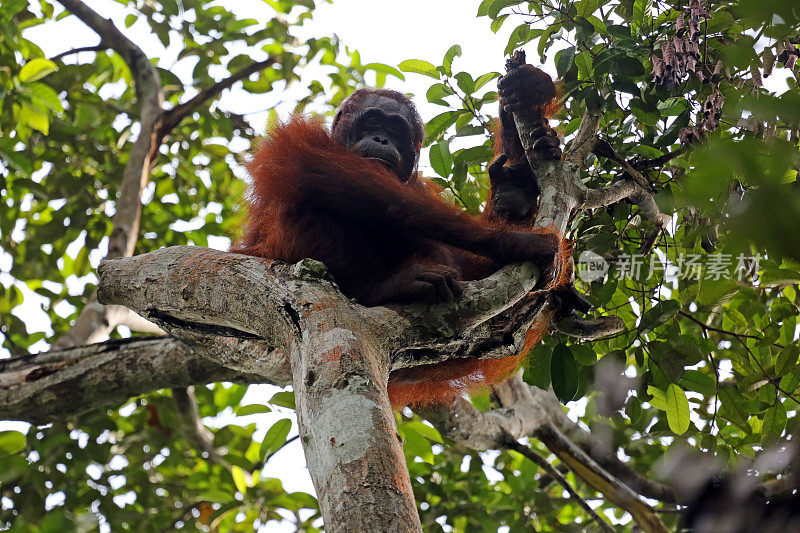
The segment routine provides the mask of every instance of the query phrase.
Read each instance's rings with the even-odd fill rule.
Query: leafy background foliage
[[[506,52],[523,46],[530,61],[555,65],[564,102],[553,122],[568,144],[586,107],[602,109],[601,137],[649,180],[661,210],[674,215],[671,230],[660,236],[626,203],[585,213],[572,223],[578,253],[588,249],[613,263],[608,276],[581,286],[600,312],[624,319],[627,330],[611,339],[579,344],[555,334],[534,350],[525,378],[529,383],[553,389],[585,426],[645,476],[654,476],[663,458],[684,447],[700,451],[733,468],[796,433],[800,370],[797,343],[800,197],[797,182],[800,105],[795,69],[800,10],[794,0],[691,2],[639,0],[534,1],[484,0],[476,12],[494,29],[514,24]],[[62,15],[53,3],[11,0],[0,5],[0,246],[11,259],[7,275],[40,296],[53,332],[28,334],[25,324],[10,312],[23,303],[23,292],[5,281],[0,289],[0,331],[5,349],[17,356],[63,335],[95,286],[91,263],[103,255],[121,171],[136,132],[134,92],[125,62],[109,51],[51,61],[21,32]],[[0,522],[17,531],[96,530],[101,522],[113,530],[159,531],[172,529],[246,531],[281,514],[295,518],[298,530],[316,531],[319,515],[313,495],[285,492],[279,480],[259,477],[264,462],[286,442],[291,422],[283,417],[262,437],[253,426],[231,423],[214,430],[214,445],[226,449],[227,467],[197,449],[179,430],[169,391],[130,400],[123,406],[44,428],[0,433]],[[270,1],[276,16],[265,23],[202,0],[155,2],[117,0],[131,10],[125,25],[145,24],[164,46],[180,46],[180,63],[157,62],[169,103],[176,104],[252,59],[276,54],[281,62],[244,82],[241,90],[251,94],[281,94],[292,83],[305,86],[296,109],[315,103],[334,107],[358,85],[404,75],[390,65],[362,64],[359,54],[329,37],[296,42],[291,31],[312,16],[314,3]],[[406,455],[425,530],[495,531],[500,523],[513,530],[580,531],[587,518],[531,463],[514,452],[475,454],[450,445],[426,423],[411,415],[400,417]],[[176,244],[208,245],[209,238],[235,235],[243,182],[231,173],[255,135],[245,118],[210,104],[183,121],[163,147],[146,194],[137,253]],[[452,200],[475,212],[486,199],[497,72],[473,73],[456,70],[462,49],[455,44],[442,59],[412,58],[397,65],[402,72],[432,78],[425,98],[443,110],[428,121],[425,144],[435,177]],[[245,416],[292,409],[291,393],[280,393],[264,405],[239,406],[245,387],[217,384],[197,390],[202,417]],[[760,262],[730,279],[663,278],[663,263],[679,266],[685,254],[745,256],[760,256]],[[584,175],[589,186],[604,187],[624,174],[612,158],[591,155]],[[646,253],[642,275],[622,278],[615,259]],[[631,527],[618,509],[598,498],[600,509]],[[303,70],[324,66],[325,78],[306,82]],[[570,474],[568,478],[588,498],[599,497]],[[46,511],[45,498],[63,492],[63,499]],[[488,408],[492,399],[476,396],[475,404]],[[677,516],[665,513],[664,521],[674,528]],[[653,260],[658,276],[646,275]]]

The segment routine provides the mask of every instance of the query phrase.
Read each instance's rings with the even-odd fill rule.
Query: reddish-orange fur
[[[290,262],[310,256],[325,263],[345,293],[358,298],[359,285],[366,285],[377,276],[388,275],[384,270],[395,258],[382,257],[386,250],[373,248],[375,243],[362,235],[365,226],[369,226],[370,207],[362,197],[365,192],[387,198],[394,194],[424,204],[433,224],[465,224],[471,227],[497,227],[499,223],[471,217],[443,200],[423,179],[413,179],[404,184],[382,165],[364,158],[333,140],[320,119],[293,118],[290,122],[274,127],[256,152],[248,168],[253,180],[250,192],[247,224],[241,241],[232,248],[236,252]],[[391,374],[388,385],[390,400],[395,408],[411,404],[449,403],[458,397],[504,379],[517,368],[548,328],[550,324],[533,324],[526,340],[526,350],[513,357],[482,360],[468,359],[402,369]],[[457,267],[464,280],[484,277],[499,266],[487,258],[427,239],[400,235],[413,252],[407,261],[433,261]],[[310,183],[319,183],[332,175],[341,178],[340,198],[352,198],[354,210],[361,209],[362,225],[353,225],[309,207]],[[561,286],[570,279],[569,246],[562,241],[562,247],[548,272],[546,290]],[[388,239],[392,248],[403,247],[403,242],[396,244],[397,234]],[[554,233],[548,229],[527,230],[536,233]],[[396,212],[401,215],[406,206],[400,204]]]
[[[471,359],[453,360],[441,363],[413,367],[396,371],[391,374],[389,380],[389,396],[393,407],[398,408],[410,405],[450,404],[459,397],[482,390],[509,377],[525,360],[533,347],[538,343],[549,328],[549,323],[537,320],[527,332],[524,349],[518,355],[496,359]]]
[[[393,407],[400,408],[410,405],[427,405],[439,403],[452,403],[456,398],[476,392],[507,378],[524,362],[533,348],[550,328],[550,319],[539,319],[532,324],[527,333],[523,349],[518,355],[495,359],[468,359],[452,360],[440,363],[410,367],[393,372],[389,379],[389,397]],[[557,254],[552,266],[545,274],[546,284],[541,291],[548,291],[565,286],[570,282],[572,274],[571,245],[568,241],[562,240],[562,251]],[[538,231],[555,233],[548,228]]]
[[[528,329],[523,349],[518,355],[497,359],[466,359],[413,367],[396,371],[390,376],[389,385],[390,400],[395,408],[411,405],[423,405],[437,403],[451,403],[457,398],[485,388],[506,379],[522,364],[550,327],[550,317],[541,317]],[[573,264],[571,260],[572,244],[561,238],[562,247],[551,268],[545,275],[548,281],[543,290],[551,290],[565,286],[571,281]],[[491,126],[494,141],[493,150],[495,159],[503,152],[502,122],[498,119]],[[552,116],[559,108],[558,96],[533,111],[540,113],[544,119]],[[550,228],[540,228],[531,231],[558,234]],[[521,225],[530,225],[536,216],[533,212],[528,220],[522,221]],[[521,155],[508,159],[506,164],[511,165],[520,159]],[[483,215],[488,215],[491,210],[491,195]]]

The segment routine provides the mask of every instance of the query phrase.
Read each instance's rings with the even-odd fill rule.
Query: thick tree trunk
[[[451,305],[424,305],[365,308],[344,297],[328,279],[324,265],[308,259],[292,265],[194,247],[172,247],[135,257],[105,261],[99,269],[99,300],[105,304],[123,304],[160,326],[175,338],[131,343],[129,353],[118,355],[122,347],[72,349],[0,365],[0,409],[7,417],[43,421],[63,413],[56,405],[85,409],[105,404],[105,396],[79,394],[72,385],[105,382],[114,375],[115,400],[157,387],[195,384],[218,379],[287,382],[291,373],[302,440],[327,531],[421,531],[405,459],[386,389],[390,369],[465,357],[503,357],[519,352],[536,309],[526,299],[538,280],[538,270],[532,265],[510,265],[486,279],[465,283],[462,297]],[[29,389],[41,400],[60,394],[60,400],[24,405]],[[161,372],[160,365],[169,365],[170,375]],[[146,348],[163,348],[161,356]]]
[[[301,346],[290,354],[300,435],[322,512],[330,531],[357,532],[378,531],[415,532],[421,529],[401,443],[386,392],[390,363],[388,353],[377,340],[378,331],[354,320],[347,307],[328,299],[317,299],[303,306],[307,311],[297,319],[304,333]]]

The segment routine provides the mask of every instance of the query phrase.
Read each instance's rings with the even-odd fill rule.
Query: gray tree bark
[[[538,279],[538,268],[529,264],[506,267],[489,278],[464,284],[464,293],[457,303],[365,308],[346,298],[330,280],[323,264],[308,259],[293,265],[195,247],[172,247],[139,256],[104,261],[99,268],[98,300],[107,305],[124,305],[169,332],[174,338],[111,342],[6,361],[0,368],[0,415],[40,423],[159,388],[185,386],[221,380],[252,382],[293,383],[302,442],[327,529],[334,531],[421,531],[393,411],[385,392],[391,369],[461,357],[504,357],[518,352],[537,309],[526,300]]]

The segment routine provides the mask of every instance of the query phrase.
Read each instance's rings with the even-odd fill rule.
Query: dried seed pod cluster
[[[794,69],[796,65],[797,60],[800,56],[800,52],[796,46],[791,42],[787,41],[777,43],[776,48],[776,58],[779,63],[783,63],[784,67],[790,69]],[[770,66],[770,72],[772,69],[772,63]]]
[[[698,126],[686,127],[679,132],[679,139],[681,143],[686,144],[701,141],[706,137],[707,133],[714,130],[718,127],[722,112],[722,108],[725,100],[717,86],[712,92],[703,104],[702,111],[698,118]]]
[[[669,89],[675,87],[681,77],[687,74],[697,76],[702,82],[705,78],[702,68],[699,42],[701,18],[709,17],[709,13],[699,0],[691,0],[686,12],[680,14],[675,23],[675,36],[661,45],[661,56],[653,55],[652,59],[654,79],[656,83],[664,86]]]

